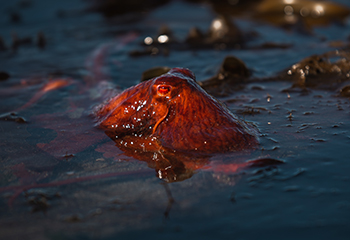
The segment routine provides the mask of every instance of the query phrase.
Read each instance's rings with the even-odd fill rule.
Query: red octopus
[[[117,95],[95,109],[94,114],[97,120],[97,125],[104,129],[107,135],[115,141],[111,144],[107,142],[94,149],[108,157],[114,157],[123,154],[114,146],[115,142],[117,146],[126,155],[144,161],[157,172],[157,176],[170,182],[183,180],[192,176],[197,169],[207,169],[218,172],[233,173],[242,168],[264,164],[273,164],[277,162],[264,159],[245,161],[245,157],[233,162],[210,162],[212,153],[235,152],[253,149],[258,146],[257,131],[255,127],[237,118],[223,105],[204,91],[195,81],[195,75],[187,69],[175,68],[165,74],[132,87]],[[32,118],[32,124],[38,127],[53,129],[57,132],[57,138],[47,143],[37,143],[38,148],[60,159],[69,157],[91,146],[96,145],[104,141],[105,135],[92,127],[91,120],[81,113],[70,117],[69,113],[78,113],[89,105],[91,100],[86,92],[90,88],[98,89],[102,86],[102,98],[116,91],[110,91],[101,80],[106,78],[101,67],[91,69],[95,76],[82,90],[79,98],[72,97],[69,111],[37,115]],[[35,182],[39,179],[22,163],[13,166],[14,174],[20,179],[21,185],[1,187],[0,192],[7,191],[15,191],[14,195],[9,201],[9,205],[24,190],[41,187],[57,186],[82,181],[126,174],[139,174],[139,171],[129,172],[120,172],[89,176],[85,178],[80,177],[40,184]],[[54,79],[45,85],[28,103],[21,107],[16,111],[22,111],[37,102],[43,95],[52,90],[67,86],[76,82],[71,79]],[[102,48],[92,60],[92,66],[104,66],[103,57],[109,46]],[[125,37],[120,46],[135,38],[134,33]]]
[[[173,68],[168,73],[139,84],[124,91],[96,109],[97,124],[118,144],[133,149],[141,149],[145,151],[156,151],[162,149],[186,153],[200,153],[207,154],[234,151],[239,151],[256,148],[258,144],[257,132],[256,128],[233,115],[225,106],[208,94],[196,83],[194,74],[190,70],[182,68]]]

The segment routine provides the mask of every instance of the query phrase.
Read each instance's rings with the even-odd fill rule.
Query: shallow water
[[[147,55],[136,57],[129,56],[130,51],[145,49],[140,43],[146,36],[156,36],[161,24],[167,24],[180,43],[185,39],[190,28],[196,26],[206,31],[215,15],[209,5],[174,1],[143,13],[131,13],[108,20],[97,13],[81,11],[87,6],[79,1],[61,1],[60,5],[48,4],[44,1],[33,1],[29,8],[12,2],[2,8],[20,13],[21,21],[11,23],[9,15],[2,15],[0,33],[7,47],[11,47],[11,33],[16,32],[19,37],[30,37],[33,42],[0,52],[1,70],[9,74],[10,78],[1,82],[0,129],[1,134],[0,219],[0,233],[3,238],[19,239],[28,236],[37,239],[80,239],[149,238],[254,239],[258,238],[281,239],[309,238],[328,239],[347,239],[349,235],[350,204],[348,146],[350,142],[349,97],[339,97],[339,89],[349,83],[345,80],[336,87],[309,88],[290,88],[294,84],[282,77],[272,78],[280,72],[308,56],[347,47],[349,34],[349,17],[342,25],[332,22],[326,26],[314,26],[308,35],[295,28],[288,30],[241,14],[234,22],[245,32],[255,32],[244,48],[219,50],[211,48],[197,49],[174,45],[154,56]],[[235,159],[231,154],[213,156],[207,165],[214,166],[217,161],[228,163],[263,158],[283,160],[284,164],[247,168],[231,173],[218,172],[211,169],[198,170],[193,176],[182,181],[167,183],[157,178],[156,173],[146,163],[125,155],[100,131],[94,128],[93,118],[89,117],[90,105],[99,103],[97,82],[108,80],[124,89],[139,82],[143,71],[156,66],[186,67],[192,70],[200,82],[214,76],[227,54],[241,59],[252,72],[251,79],[240,88],[236,87],[212,90],[231,111],[244,119],[257,125],[261,133],[259,150]],[[68,85],[44,94],[30,105],[21,109],[42,87],[49,78],[71,79]],[[289,43],[290,48],[259,49],[253,48],[265,42]],[[35,36],[40,31],[44,33],[47,42],[43,50],[36,45]],[[179,20],[178,11],[188,13]],[[340,41],[336,48],[333,41]],[[131,39],[123,43],[127,35]],[[327,81],[321,74],[320,80]],[[101,52],[102,58],[95,57]]]

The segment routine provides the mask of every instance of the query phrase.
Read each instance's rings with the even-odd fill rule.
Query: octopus
[[[139,84],[126,90],[95,109],[96,125],[103,129],[109,137],[119,144],[134,149],[141,149],[145,151],[158,151],[163,149],[175,152],[208,154],[248,150],[256,148],[258,144],[257,129],[252,125],[240,119],[234,115],[222,104],[206,92],[196,83],[194,74],[190,70],[183,68],[173,68],[169,72]]]
[[[263,165],[279,164],[280,162],[262,158],[250,160],[252,151],[259,145],[257,128],[234,115],[221,103],[209,94],[197,83],[194,75],[190,70],[183,68],[167,69],[124,91],[113,85],[104,69],[105,64],[104,60],[111,46],[120,48],[136,38],[135,34],[129,34],[118,40],[118,44],[112,43],[105,44],[98,48],[87,61],[87,67],[91,73],[81,84],[78,79],[66,78],[54,78],[43,84],[27,103],[16,108],[14,112],[1,115],[1,120],[15,120],[30,113],[29,109],[34,105],[41,104],[40,98],[60,89],[70,93],[69,97],[62,100],[61,108],[29,117],[28,127],[39,129],[50,129],[57,133],[55,137],[35,144],[35,151],[28,145],[29,153],[38,152],[44,156],[38,163],[36,154],[21,160],[13,166],[13,174],[17,176],[21,185],[16,189],[4,187],[1,191],[17,191],[13,199],[24,189],[40,187],[36,182],[48,175],[38,173],[48,173],[61,161],[73,161],[79,152],[91,149],[102,154],[105,159],[139,160],[146,162],[148,166],[156,171],[156,176],[168,182],[181,181],[189,178],[198,170],[210,171],[228,174],[236,173],[240,169],[250,167],[259,167]],[[123,172],[117,172],[87,177],[87,179],[108,177],[112,174],[124,174]],[[74,178],[68,181],[51,183],[56,185],[74,183],[82,178]],[[34,174],[33,170],[41,168],[40,172]],[[23,83],[24,87],[30,84],[29,80]],[[138,170],[133,173],[126,173],[139,175]],[[99,104],[91,109],[91,104]],[[33,157],[37,161],[30,161]]]

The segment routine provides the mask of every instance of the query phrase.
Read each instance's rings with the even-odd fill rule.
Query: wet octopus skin
[[[97,125],[106,131],[107,135],[112,136],[114,140],[124,142],[135,148],[143,149],[147,151],[157,145],[164,148],[184,152],[217,153],[231,151],[238,151],[255,148],[258,144],[257,129],[232,114],[228,109],[202,89],[195,81],[195,76],[190,70],[182,68],[173,68],[167,73],[132,87],[119,94],[97,108],[95,115],[97,119]]]

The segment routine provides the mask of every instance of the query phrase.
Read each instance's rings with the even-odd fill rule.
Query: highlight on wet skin
[[[173,68],[167,73],[127,89],[123,92],[96,108],[95,113],[97,125],[106,131],[107,135],[125,146],[146,151],[152,151],[162,148],[175,151],[206,153],[214,153],[252,149],[258,145],[257,129],[231,113],[228,109],[202,89],[196,82],[194,74],[189,69],[179,68]]]

